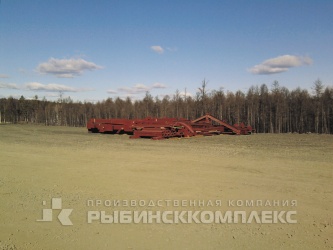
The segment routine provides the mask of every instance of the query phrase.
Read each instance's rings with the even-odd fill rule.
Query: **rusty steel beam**
[[[220,126],[225,127],[229,129],[234,133],[238,135],[241,134],[241,131],[237,128],[229,124],[214,117],[208,114],[205,115],[192,121],[192,123],[197,124],[201,121],[203,121],[208,124],[212,124],[212,121],[214,121],[220,125]]]
[[[236,125],[233,126],[208,114],[192,121],[181,118],[180,119],[174,118],[155,118],[149,117],[142,119],[90,119],[87,124],[87,128],[89,132],[93,132],[119,134],[123,133],[133,135],[129,138],[140,138],[163,139],[175,137],[190,137],[200,135],[208,136],[222,134],[234,134],[241,135],[249,134],[253,131],[251,126],[244,126],[244,124]]]

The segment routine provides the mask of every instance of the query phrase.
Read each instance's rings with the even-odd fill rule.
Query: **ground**
[[[333,247],[332,177],[333,161],[333,135],[297,134],[256,134],[248,136],[218,136],[156,141],[143,139],[130,140],[127,135],[88,134],[85,128],[53,127],[26,125],[0,125],[0,249],[324,249]],[[104,224],[99,220],[88,223],[88,211],[106,212],[109,216],[114,210],[141,211],[244,211],[248,214],[255,211],[296,211],[295,223],[258,223],[254,220],[249,223],[165,223],[120,223]],[[51,208],[51,198],[62,198],[62,209],[74,209],[69,217],[73,226],[63,226],[57,218],[60,210],[53,210],[53,222],[38,222],[42,217],[42,210]],[[162,206],[139,205],[126,207],[125,201],[159,201],[163,202]],[[173,204],[166,204],[166,200],[193,202],[178,207]],[[281,202],[265,206],[258,203],[245,205],[247,201]],[[208,201],[221,202],[221,206],[209,206]],[[119,201],[121,206],[107,206],[113,201]],[[99,200],[105,204],[98,205]]]

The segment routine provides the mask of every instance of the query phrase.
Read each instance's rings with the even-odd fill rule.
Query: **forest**
[[[170,117],[194,119],[208,113],[231,124],[242,122],[253,127],[257,133],[325,133],[329,134],[333,133],[333,87],[327,87],[318,79],[314,83],[311,91],[299,88],[291,90],[280,86],[276,80],[270,88],[265,84],[258,86],[251,86],[246,93],[241,91],[231,92],[223,89],[207,91],[207,81],[203,80],[195,96],[181,95],[178,89],[172,96],[166,96],[162,98],[154,97],[147,91],[143,100],[133,100],[127,96],[126,100],[119,98],[110,98],[95,103],[89,102],[75,102],[69,97],[63,99],[61,94],[57,101],[49,101],[44,98],[40,100],[37,95],[32,99],[27,99],[23,96],[17,99],[11,97],[0,99],[0,123],[25,123],[40,124],[48,126],[73,126],[77,127],[86,126],[87,119],[94,118],[126,118],[165,117]]]

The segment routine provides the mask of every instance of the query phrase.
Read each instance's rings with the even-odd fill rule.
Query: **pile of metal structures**
[[[150,138],[155,140],[171,138],[191,137],[199,135],[208,136],[223,134],[238,135],[247,135],[253,132],[252,126],[245,126],[243,123],[239,124],[231,125],[208,114],[194,120],[189,120],[181,118],[153,118],[149,117],[142,119],[99,119],[93,118],[88,121],[87,126],[88,131],[94,133],[126,134],[132,135],[129,138]]]

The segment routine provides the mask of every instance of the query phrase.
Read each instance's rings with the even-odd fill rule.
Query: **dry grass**
[[[22,125],[0,125],[0,157],[1,161],[0,188],[1,199],[0,210],[0,249],[84,249],[219,249],[223,248],[244,249],[283,249],[287,248],[300,249],[320,249],[332,247],[332,189],[333,135],[263,134],[248,136],[220,136],[158,141],[140,139],[131,140],[125,135],[119,136],[95,134],[88,134],[84,128],[51,127]],[[272,207],[268,210],[297,210],[297,224],[120,224],[103,225],[98,223],[88,224],[86,218],[87,210],[111,210],[107,207],[87,207],[86,203],[88,199],[123,200],[167,200],[222,200],[224,206],[211,208],[208,210],[231,210],[236,209],[227,205],[227,200],[297,200],[297,207],[291,208]],[[52,197],[63,197],[63,208],[74,208],[71,218],[75,225],[66,227],[56,222],[35,222],[41,218],[42,200],[49,202]],[[240,210],[267,210],[262,207],[241,207]],[[180,210],[174,207],[151,208],[153,209]],[[196,207],[195,211],[205,208]],[[188,207],[182,210],[192,209]]]

